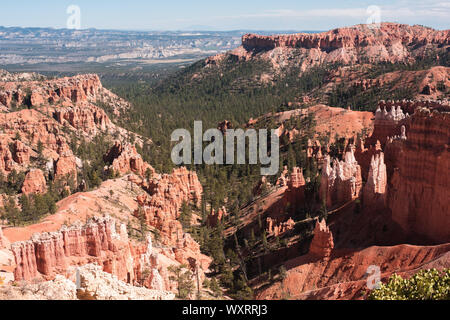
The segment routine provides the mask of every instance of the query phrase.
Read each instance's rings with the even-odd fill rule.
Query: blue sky
[[[366,23],[369,16],[366,11],[370,5],[378,5],[381,10],[381,20],[412,24],[420,24],[440,29],[450,29],[450,0],[435,0],[405,1],[401,0],[379,1],[332,0],[318,1],[284,0],[269,1],[265,0],[224,0],[220,1],[210,0],[162,0],[158,1],[128,0],[16,0],[1,2],[0,25],[5,26],[40,27],[64,28],[69,15],[65,12],[69,5],[78,5],[81,10],[81,28],[159,30],[205,29],[224,30],[249,29],[258,30],[323,30],[362,23]]]

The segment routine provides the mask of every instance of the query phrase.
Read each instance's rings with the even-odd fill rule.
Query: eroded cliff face
[[[94,101],[103,88],[98,76],[94,74],[80,75],[73,77],[60,78],[55,80],[37,81],[22,81],[16,82],[14,81],[0,82],[0,85],[4,88],[0,93],[0,103],[9,108],[12,103],[21,104],[26,104],[31,107],[39,106],[48,103],[68,102],[72,103],[76,103],[89,100]]]
[[[8,272],[14,271],[15,281],[39,279],[52,281],[59,276],[69,277],[73,267],[93,263],[122,282],[158,290],[176,290],[176,285],[169,278],[168,266],[186,264],[199,278],[201,284],[212,260],[201,254],[199,245],[185,232],[177,219],[183,202],[200,206],[203,189],[196,175],[185,168],[175,169],[171,175],[159,175],[138,153],[135,146],[127,142],[133,134],[137,145],[143,145],[143,138],[115,125],[102,108],[106,103],[109,110],[116,116],[129,105],[104,88],[96,75],[89,75],[49,80],[42,77],[25,78],[20,82],[10,75],[0,82],[0,171],[6,175],[15,170],[27,173],[22,188],[23,194],[45,193],[48,189],[46,180],[63,180],[78,186],[77,175],[84,163],[76,157],[73,150],[74,143],[91,141],[100,134],[114,136],[117,140],[104,159],[108,166],[103,169],[116,173],[116,179],[105,181],[98,190],[75,194],[59,201],[56,213],[31,226],[8,228],[7,235],[12,243],[11,256],[16,262],[1,258],[2,271],[4,260],[8,265]],[[151,236],[142,242],[143,234],[128,238],[127,231],[137,230],[139,207],[147,214],[149,230],[159,236],[153,248]],[[2,237],[1,245],[6,246],[8,242]],[[76,221],[88,221],[85,225]]]
[[[126,226],[107,216],[103,218],[94,217],[84,225],[78,223],[70,227],[64,226],[57,232],[34,234],[31,240],[13,243],[11,247],[16,263],[16,267],[14,271],[15,281],[24,280],[28,281],[41,278],[52,281],[57,275],[63,275],[67,277],[73,276],[73,266],[81,266],[91,262],[98,265],[100,270],[113,275],[120,281],[130,284],[145,284],[149,289],[162,290],[171,289],[172,287],[165,270],[166,266],[161,265],[160,258],[158,252],[153,250],[151,237],[148,235],[146,244],[133,243],[128,237]],[[160,269],[164,274],[164,279],[160,273]]]
[[[408,47],[419,45],[429,44],[446,45],[450,44],[450,34],[448,30],[442,31],[437,31],[429,28],[418,26],[411,26],[392,23],[381,23],[380,28],[372,28],[367,25],[357,25],[352,27],[335,29],[330,31],[316,34],[301,34],[269,36],[263,36],[252,34],[243,35],[243,46],[249,50],[254,50],[273,49],[279,47],[299,48],[310,49],[318,49],[326,51],[331,51],[342,48],[367,47],[374,47],[378,46],[385,49],[386,53],[397,45]],[[396,51],[401,51],[399,46]]]
[[[126,262],[126,258],[131,258],[131,251],[127,243],[128,238],[126,233],[121,226],[116,226],[115,221],[109,218],[95,218],[84,225],[79,224],[71,227],[64,227],[58,232],[35,234],[31,240],[13,243],[11,248],[14,254],[17,266],[14,273],[16,280],[29,280],[40,277],[45,277],[49,279],[66,270],[70,264],[70,258],[76,258],[85,259],[91,257],[101,265],[105,264],[122,279],[127,279],[127,273],[133,274],[131,267],[127,268],[117,268],[118,262]],[[126,267],[126,263],[120,264]]]
[[[130,221],[131,215],[127,217],[123,209],[114,213],[121,217],[122,222],[109,218],[95,217],[85,225],[77,223],[71,227],[64,226],[57,232],[35,234],[31,240],[13,243],[12,249],[17,265],[14,272],[16,281],[40,278],[51,280],[58,274],[66,275],[68,269],[72,266],[95,262],[102,267],[103,271],[113,274],[120,280],[128,283],[144,285],[148,288],[159,290],[175,290],[176,286],[169,278],[168,267],[172,265],[186,264],[195,272],[199,273],[199,278],[202,282],[211,262],[210,258],[200,253],[200,247],[182,227],[177,219],[183,202],[200,204],[202,188],[195,173],[187,171],[184,167],[176,170],[170,175],[155,175],[152,182],[134,175],[129,176],[130,183],[140,185],[150,191],[145,192],[138,186],[133,187],[133,192],[142,192],[136,200],[138,209],[130,212],[139,217],[143,212],[146,216],[149,229],[158,233],[158,248],[153,247],[151,237],[147,237],[147,241],[145,245],[128,238],[126,224],[126,220]],[[71,196],[74,200],[67,199],[60,202],[60,208],[55,217],[36,225],[34,229],[45,229],[63,219],[65,214],[79,215],[86,210],[79,207],[85,205],[82,199],[92,199],[97,205],[104,192]],[[10,230],[9,235],[14,236],[14,230]]]
[[[148,192],[139,196],[137,200],[140,208],[133,213],[137,217],[144,216],[146,223],[151,227],[157,229],[160,235],[160,241],[162,245],[173,248],[173,253],[175,258],[179,263],[191,265],[193,260],[198,265],[202,274],[208,269],[211,259],[201,254],[199,244],[193,240],[190,234],[184,232],[182,225],[178,220],[181,208],[184,203],[192,203],[198,206],[201,204],[202,187],[195,172],[189,171],[183,167],[178,169],[174,169],[172,174],[157,175],[148,182],[144,180],[139,182]]]
[[[43,180],[49,177],[64,183],[74,189],[78,187],[77,174],[82,167],[82,161],[75,156],[72,148],[82,142],[89,142],[99,135],[110,135],[121,141],[126,141],[133,133],[115,125],[101,107],[106,107],[116,116],[130,105],[103,87],[97,75],[84,75],[55,79],[46,79],[45,77],[12,75],[7,73],[0,82],[0,171],[5,177],[14,170],[28,174],[24,186],[19,186],[24,194],[37,193],[43,193],[48,189]],[[118,159],[118,174],[125,174],[120,162],[129,161],[130,172],[136,172],[142,175],[147,168],[133,146],[125,146],[124,157],[128,154],[128,158],[124,160]],[[142,144],[144,139],[136,134],[136,144]],[[44,177],[37,172],[42,170]]]
[[[26,174],[24,182],[22,188],[22,193],[26,195],[33,194],[44,194],[47,190],[47,185],[44,174],[41,169],[32,169]]]
[[[448,195],[450,188],[450,155],[449,151],[450,133],[450,119],[449,115],[450,107],[441,105],[438,109],[418,107],[409,120],[406,134],[407,138],[395,137],[391,138],[386,147],[386,153],[388,154],[393,167],[393,171],[389,186],[388,205],[392,213],[392,217],[407,233],[422,235],[436,242],[441,243],[450,241],[450,199]]]
[[[447,244],[438,246],[420,246],[402,245],[387,247],[374,246],[360,250],[334,250],[330,257],[318,260],[316,256],[308,254],[286,262],[287,276],[282,282],[261,289],[257,294],[257,299],[265,299],[270,300],[282,299],[287,296],[291,299],[307,300],[326,299],[336,300],[345,299],[363,299],[367,290],[367,271],[370,266],[380,266],[381,272],[381,279],[384,283],[393,273],[408,277],[414,274],[419,270],[434,268],[441,270],[449,267],[450,261],[450,246]]]
[[[288,276],[281,284],[256,287],[258,299],[281,299],[287,296],[293,299],[362,299],[367,286],[365,275],[370,264],[381,267],[383,282],[394,272],[410,277],[419,270],[436,267],[440,269],[449,267],[449,215],[450,201],[448,196],[449,184],[449,110],[448,101],[381,101],[375,113],[373,130],[366,139],[357,138],[347,139],[343,161],[333,160],[328,156],[324,158],[320,194],[326,202],[328,210],[327,222],[317,220],[309,250],[303,250],[305,254],[296,258],[281,250],[274,254],[289,259],[285,264]],[[288,194],[289,172],[285,169],[277,183],[278,191],[284,195]],[[274,231],[279,222],[270,216],[266,222],[266,230]],[[276,212],[286,212],[286,207],[280,199]],[[261,214],[271,215],[276,206],[272,205]],[[415,243],[428,246],[409,246],[402,243]],[[293,235],[279,234],[292,241]],[[265,264],[274,265],[275,260],[266,260]],[[274,194],[265,197],[261,202],[268,201]]]
[[[271,63],[275,70],[283,69],[295,65],[302,71],[308,70],[312,67],[320,65],[338,63],[347,65],[352,64],[361,64],[369,62],[412,62],[428,53],[431,48],[436,52],[444,52],[449,45],[449,30],[440,31],[416,25],[412,26],[394,23],[381,23],[379,27],[373,28],[369,25],[357,25],[349,27],[336,29],[322,33],[310,34],[303,33],[287,35],[264,36],[253,34],[247,34],[242,37],[242,46],[226,54],[216,56],[206,60],[206,65],[210,67],[220,64],[227,57],[237,60],[244,61],[261,58]]]

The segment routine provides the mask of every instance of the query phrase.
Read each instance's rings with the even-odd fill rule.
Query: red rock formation
[[[381,143],[377,139],[375,145],[371,145],[366,148],[365,143],[361,138],[356,138],[355,158],[361,167],[361,171],[363,179],[367,181],[370,168],[373,157],[379,155],[382,151]]]
[[[110,169],[117,173],[121,175],[133,172],[142,177],[146,177],[148,169],[151,175],[155,174],[155,170],[147,163],[142,159],[141,155],[137,152],[135,147],[130,144],[126,144],[124,145],[117,140],[115,144],[111,149],[107,155],[105,156],[105,160],[111,164]]]
[[[370,138],[366,140],[366,145],[374,145],[377,141],[381,141],[381,146],[384,147],[388,138],[394,136],[401,134],[400,130],[401,126],[405,124],[407,119],[408,115],[405,115],[400,105],[393,105],[389,107],[378,107],[375,114],[374,130]]]
[[[450,155],[449,151],[450,131],[450,119],[448,115],[449,107],[440,106],[436,109],[418,108],[408,122],[407,137],[398,137],[390,140],[386,148],[386,152],[393,167],[393,174],[390,180],[388,203],[392,213],[392,217],[407,233],[422,235],[440,243],[450,241],[450,199],[447,194],[450,187]]]
[[[320,221],[322,222],[317,221],[316,226],[314,230],[314,237],[311,243],[309,253],[318,257],[323,258],[327,258],[330,256],[334,246],[333,236],[327,225],[325,220]]]
[[[419,246],[403,245],[388,247],[375,246],[356,251],[342,250],[335,249],[329,259],[319,260],[315,256],[305,255],[291,260],[285,263],[287,274],[286,278],[280,283],[265,287],[257,294],[256,299],[283,299],[284,295],[289,294],[290,299],[328,299],[332,300],[341,299],[364,299],[364,293],[368,290],[367,285],[368,267],[373,266],[379,266],[381,270],[381,279],[384,283],[393,273],[408,277],[423,269],[435,268],[442,270],[450,267],[450,244],[436,246]]]
[[[397,44],[407,47],[412,47],[416,45],[434,44],[439,45],[446,45],[450,44],[450,30],[439,31],[419,26],[411,26],[392,23],[382,23],[379,28],[372,29],[365,25],[361,25],[345,28],[336,29],[326,32],[315,34],[299,34],[287,35],[265,36],[250,34],[244,35],[242,41],[243,47],[249,50],[270,50],[279,47],[298,48],[311,49],[315,48],[325,51],[330,51],[343,48],[368,47],[382,46],[388,48]]]
[[[295,167],[294,169],[293,167],[293,172],[291,173],[290,178],[288,182],[288,187],[291,189],[297,189],[302,187],[306,185],[306,183],[303,175],[303,171],[301,168],[297,167]]]
[[[380,79],[361,79],[363,80],[358,80],[353,83],[353,87],[358,87],[362,88],[363,91],[365,91],[373,87],[380,87],[384,85],[383,81]]]
[[[150,197],[145,194],[137,199],[144,212],[148,225],[155,227],[163,233],[167,235],[167,239],[168,243],[173,244],[181,238],[179,236],[182,231],[181,224],[176,220],[179,216],[179,211],[184,201],[187,203],[194,202],[198,207],[201,203],[201,195],[203,191],[202,187],[195,172],[191,172],[183,167],[178,169],[174,169],[171,175],[166,174],[152,179],[149,183],[148,190]]]
[[[360,195],[362,187],[362,183],[361,168],[355,158],[353,148],[346,153],[343,161],[333,160],[333,167],[331,167],[331,161],[329,156],[326,157],[323,165],[320,192],[320,196],[326,201],[327,207],[332,207],[338,205],[342,205],[350,201],[357,199]]]
[[[13,157],[9,147],[8,140],[6,140],[0,139],[0,171],[4,173],[12,170],[14,165],[13,161]]]
[[[290,217],[287,221],[283,222],[277,224],[275,219],[268,217],[266,220],[266,231],[268,236],[273,236],[277,237],[289,231],[294,229],[295,225],[295,222]]]
[[[371,209],[382,208],[385,206],[386,197],[387,191],[387,173],[386,166],[384,162],[384,153],[380,153],[372,158],[369,172],[367,181],[364,187],[363,194],[364,206]]]
[[[77,168],[76,159],[71,152],[64,152],[58,159],[55,164],[55,178],[60,179],[72,179],[73,183],[76,184],[77,182]]]
[[[57,108],[54,113],[54,117],[60,124],[65,124],[66,122],[76,129],[81,130],[85,132],[90,134],[95,135],[100,131],[104,131],[112,127],[112,123],[104,111],[101,109],[92,105],[84,105],[80,107],[75,107]]]
[[[32,239],[28,241],[13,243],[11,247],[16,263],[16,268],[14,272],[15,280],[29,280],[42,277],[46,279],[52,279],[57,274],[64,274],[70,265],[84,264],[94,262],[102,266],[104,271],[114,274],[121,280],[130,283],[134,282],[138,268],[133,259],[140,259],[139,250],[134,248],[129,244],[125,225],[117,225],[115,220],[107,218],[92,218],[84,227],[80,224],[69,227],[64,227],[58,232],[38,234],[34,235]]]
[[[210,215],[208,216],[207,221],[208,226],[213,227],[217,227],[218,223],[225,217],[228,216],[228,213],[225,207],[221,207],[217,212],[213,209]]]
[[[24,181],[22,188],[22,193],[27,194],[25,195],[34,194],[42,194],[46,193],[47,189],[46,182],[43,172],[39,169],[31,169],[27,174]]]
[[[320,142],[317,140],[311,141],[311,139],[308,139],[307,156],[309,158],[314,158],[319,161],[318,162],[322,161],[323,157],[321,146]]]
[[[171,175],[163,175],[154,177],[145,188],[148,190],[149,194],[143,194],[137,198],[140,208],[135,212],[135,216],[140,217],[144,216],[148,225],[158,230],[160,237],[159,241],[164,245],[173,248],[174,258],[180,263],[185,264],[189,264],[189,260],[195,260],[199,266],[203,277],[204,272],[208,269],[211,260],[200,253],[200,247],[192,238],[189,234],[184,232],[181,224],[178,220],[180,210],[183,202],[196,204],[198,207],[201,203],[202,187],[195,172],[191,172],[184,168],[174,169]]]
[[[13,143],[12,147],[13,157],[14,161],[20,165],[29,164],[31,151],[25,144],[18,140],[17,140]]]
[[[0,250],[6,248],[8,244],[8,241],[7,240],[3,235],[2,227],[0,225]]]
[[[29,100],[30,106],[36,107],[47,103],[64,102],[77,103],[90,100],[95,101],[99,92],[103,89],[99,77],[93,74],[87,75],[80,75],[68,78],[62,78],[54,80],[38,81],[24,81],[16,82],[12,81],[4,82],[0,82],[0,86],[4,88],[0,93],[0,102],[7,107],[10,107],[13,101],[20,105],[29,97],[26,96],[30,93]],[[29,90],[22,90],[26,88]]]

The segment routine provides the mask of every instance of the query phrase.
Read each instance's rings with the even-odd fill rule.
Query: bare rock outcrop
[[[303,171],[301,168],[297,167],[295,167],[292,172],[290,176],[290,178],[287,184],[290,189],[297,189],[302,187],[306,185],[306,183],[303,175]]]
[[[0,287],[0,300],[33,300],[31,301],[39,300],[77,300],[77,289],[75,283],[61,275],[57,275],[54,280],[48,281],[47,282],[31,283],[23,282],[16,286],[9,285],[4,287]]]
[[[20,165],[29,164],[30,162],[30,158],[31,152],[30,148],[26,146],[22,141],[17,140],[13,143],[12,148],[13,160]]]
[[[286,262],[287,276],[283,281],[266,287],[257,293],[257,299],[282,299],[288,293],[291,299],[308,300],[328,299],[333,300],[363,299],[367,288],[367,271],[370,266],[380,266],[381,272],[381,279],[384,283],[394,273],[407,278],[419,271],[434,268],[442,270],[450,267],[450,244],[437,246],[415,246],[409,245],[387,246],[374,246],[351,252],[344,250],[335,249],[329,259],[319,260],[309,255],[304,255]]]
[[[11,171],[14,167],[14,163],[12,154],[9,147],[8,140],[0,139],[0,171],[4,173],[7,172]]]
[[[94,74],[88,74],[86,75],[80,75],[72,77],[67,77],[53,80],[27,81],[10,81],[0,82],[3,89],[0,93],[0,103],[9,108],[13,102],[19,105],[24,103],[31,107],[36,107],[48,103],[78,103],[86,101],[94,101],[103,89],[102,85],[98,76]]]
[[[314,232],[314,236],[312,241],[310,247],[309,253],[313,255],[317,256],[321,258],[326,258],[330,256],[334,246],[333,236],[327,225],[325,220],[320,221],[318,220],[315,227]]]
[[[440,46],[447,46],[450,42],[449,30],[439,31],[420,26],[412,26],[393,23],[382,23],[378,29],[367,25],[358,25],[350,27],[335,29],[327,32],[312,34],[303,33],[288,35],[264,36],[253,34],[245,34],[242,39],[242,47],[248,52],[256,52],[280,49],[295,49],[308,51],[311,58],[324,56],[320,60],[324,59],[329,62],[336,61],[347,63],[359,61],[363,56],[371,61],[384,61],[399,62],[411,57],[411,51],[418,47],[427,45]]]
[[[73,183],[76,184],[77,182],[77,162],[75,156],[73,155],[71,151],[70,152],[66,152],[61,155],[58,159],[55,164],[55,177],[61,179],[68,179],[68,178],[72,179]]]
[[[68,123],[77,130],[81,130],[91,135],[95,135],[99,132],[103,132],[114,126],[109,118],[103,110],[95,106],[87,104],[88,105],[84,105],[72,107],[57,108],[52,116],[61,124]]]
[[[155,174],[155,170],[147,163],[143,160],[141,155],[137,152],[136,147],[130,144],[123,144],[117,140],[114,145],[105,157],[105,161],[111,163],[110,169],[119,174],[122,175],[132,172],[142,177],[146,177],[149,171],[151,175]]]
[[[437,31],[432,29],[419,26],[411,26],[392,23],[382,23],[379,29],[370,29],[370,26],[364,25],[359,25],[351,27],[337,29],[322,33],[316,34],[301,34],[274,36],[263,36],[247,34],[243,38],[243,45],[251,49],[260,48],[290,47],[312,49],[310,48],[331,49],[336,49],[346,47],[351,47],[368,46],[383,43],[392,44],[398,42],[409,46],[420,44],[433,43],[447,45],[450,43],[449,36],[450,31]]]
[[[94,264],[89,264],[79,267],[72,267],[68,272],[69,278],[57,274],[54,280],[32,283],[22,282],[15,286],[9,285],[4,287],[0,287],[0,299],[13,300],[173,300],[175,296],[173,293],[162,290],[154,290],[143,287],[137,287],[121,281],[115,276],[103,271],[101,266]]]
[[[409,115],[404,113],[402,107],[399,105],[383,106],[379,105],[375,113],[374,131],[370,138],[365,142],[369,145],[374,145],[377,141],[381,142],[381,146],[384,148],[388,138],[394,136],[401,134],[400,130],[401,126],[405,124],[406,120]]]
[[[273,236],[277,237],[289,231],[294,229],[295,225],[294,219],[290,218],[286,221],[285,222],[277,223],[275,219],[268,217],[266,220],[266,231],[268,235],[269,236]]]
[[[115,276],[102,270],[102,267],[94,264],[90,264],[75,269],[79,277],[80,290],[82,294],[91,296],[97,300],[172,300],[176,297],[173,293],[161,290],[151,290],[144,287],[136,287],[122,281],[121,281]]]
[[[42,171],[43,170],[37,169],[32,169],[26,174],[24,182],[22,188],[22,193],[27,195],[32,194],[44,194],[47,190],[46,180]]]
[[[188,233],[184,232],[182,225],[178,220],[181,208],[184,203],[192,203],[198,206],[201,204],[202,187],[195,172],[189,171],[183,167],[178,169],[174,169],[172,174],[157,175],[150,180],[147,185],[142,186],[149,192],[141,195],[137,199],[140,208],[135,212],[135,216],[140,218],[144,217],[147,224],[151,227],[157,229],[160,236],[159,240],[162,245],[172,248],[175,260],[182,264],[190,264],[189,261],[193,259],[199,267],[202,279],[209,266],[211,259],[200,253],[200,246]]]

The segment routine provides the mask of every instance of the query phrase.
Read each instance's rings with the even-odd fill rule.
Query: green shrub
[[[450,268],[442,272],[435,269],[423,270],[420,271],[409,279],[404,279],[400,276],[395,274],[390,278],[387,284],[382,284],[380,288],[372,291],[367,298],[370,300],[450,300]]]

